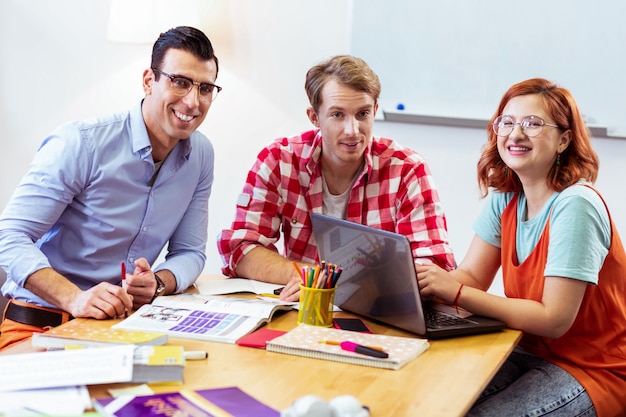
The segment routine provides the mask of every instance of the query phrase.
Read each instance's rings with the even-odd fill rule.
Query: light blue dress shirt
[[[125,260],[127,270],[132,273],[136,258],[144,257],[153,265],[167,243],[165,262],[153,266],[153,270],[169,269],[177,278],[177,292],[183,291],[194,282],[205,266],[208,217],[208,202],[213,181],[214,155],[213,146],[205,136],[198,132],[179,142],[164,161],[153,186],[148,185],[155,170],[151,146],[141,111],[141,103],[129,111],[87,121],[72,122],[62,125],[43,141],[29,169],[0,217],[0,265],[7,273],[7,280],[2,289],[4,296],[48,307],[55,307],[24,288],[25,281],[33,272],[50,266],[84,290],[104,281],[119,285],[121,278],[121,262]]]

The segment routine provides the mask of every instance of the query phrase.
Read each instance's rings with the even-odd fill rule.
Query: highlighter
[[[341,349],[362,354],[373,357],[380,358],[388,358],[388,353],[383,351],[379,350],[366,346],[360,345],[356,343],[348,341],[344,341],[340,343]]]

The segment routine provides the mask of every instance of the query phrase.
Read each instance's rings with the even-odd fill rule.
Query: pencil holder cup
[[[332,324],[333,316],[335,288],[327,289],[323,289],[307,287],[300,285],[300,293],[298,317],[298,324],[303,323],[316,326],[330,327]]]

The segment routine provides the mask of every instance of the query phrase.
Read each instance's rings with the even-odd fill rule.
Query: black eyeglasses
[[[198,85],[199,100],[206,102],[211,102],[215,100],[218,94],[223,88],[211,83],[203,83],[195,81],[187,77],[180,75],[174,75],[166,73],[156,68],[152,68],[153,71],[162,75],[170,79],[170,85],[173,93],[178,96],[185,96],[190,92],[194,85]]]
[[[512,133],[516,125],[520,125],[523,133],[528,137],[534,137],[540,135],[544,126],[559,128],[558,125],[546,123],[542,118],[534,115],[526,116],[518,123],[515,122],[512,116],[506,115],[501,115],[493,122],[492,126],[494,133],[498,136],[506,137]]]

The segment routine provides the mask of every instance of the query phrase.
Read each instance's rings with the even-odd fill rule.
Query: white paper
[[[135,345],[118,345],[111,347],[104,347],[40,352],[6,355],[0,355],[0,392],[40,388],[45,388],[106,383],[128,382],[132,380],[133,368],[133,360]]]
[[[220,279],[198,280],[196,283],[200,294],[207,295],[219,295],[243,292],[258,294],[264,294],[262,293],[272,294],[274,290],[282,287],[285,285],[267,283],[244,278],[228,278],[226,279]]]
[[[7,417],[14,416],[39,416],[43,415],[56,416],[82,415],[86,409],[91,408],[91,400],[87,388],[84,386],[73,386],[57,388],[46,388],[27,390],[14,391],[9,394],[0,395],[0,414]]]

